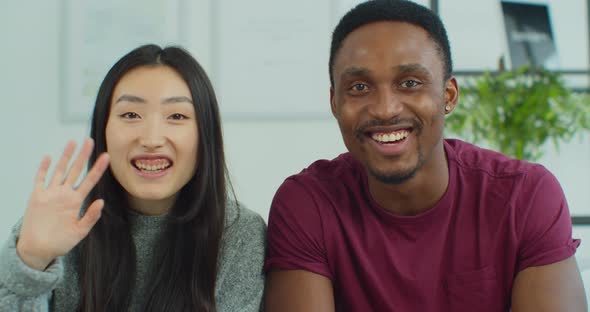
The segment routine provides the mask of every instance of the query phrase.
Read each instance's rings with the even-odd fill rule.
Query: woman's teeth
[[[159,160],[135,160],[134,164],[137,168],[143,171],[151,171],[155,172],[163,170],[171,166],[170,161],[163,159]]]

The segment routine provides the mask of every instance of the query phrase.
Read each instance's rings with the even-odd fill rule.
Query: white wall
[[[488,0],[439,0],[440,15],[447,29],[456,70],[497,70],[498,60],[503,54],[509,61],[509,56],[500,1]],[[550,143],[544,147],[545,155],[540,161],[556,176],[561,183],[569,203],[571,213],[575,215],[590,215],[590,149],[590,134],[576,138],[568,144],[561,146],[559,153]],[[523,0],[518,2],[548,5],[560,64],[563,69],[588,69],[588,33],[586,0]],[[590,301],[590,226],[578,226],[573,229],[574,237],[582,239],[582,243],[576,254],[579,264],[586,270],[583,277],[586,285],[587,295]],[[588,85],[588,77],[577,77],[571,81]]]
[[[3,99],[3,121],[0,125],[0,138],[2,145],[1,161],[6,164],[0,180],[0,195],[5,199],[0,211],[0,241],[4,240],[10,228],[24,212],[32,187],[32,181],[42,156],[49,153],[55,159],[59,156],[67,140],[71,138],[81,141],[88,133],[89,128],[86,122],[63,123],[59,117],[60,104],[59,79],[62,74],[60,70],[60,19],[63,15],[56,1],[39,2],[32,11],[27,3],[11,3],[4,1],[0,3],[0,33],[3,40],[0,61],[0,88]],[[300,121],[268,120],[240,121],[234,120],[224,122],[226,152],[234,186],[240,200],[266,218],[270,201],[276,189],[286,176],[299,171],[315,159],[335,157],[344,150],[336,123],[326,119],[312,122]],[[199,40],[190,41],[186,45],[208,71],[212,60],[207,42],[209,34],[208,1],[189,2],[195,18],[187,22]],[[327,108],[329,103],[317,103]]]
[[[0,30],[2,41],[2,51],[0,59],[0,94],[2,94],[2,122],[0,126],[0,140],[2,144],[1,161],[6,164],[0,178],[0,195],[4,199],[0,212],[0,237],[3,241],[10,227],[22,214],[25,208],[39,162],[44,154],[58,155],[68,138],[80,139],[88,132],[85,124],[64,125],[59,122],[59,99],[58,6],[52,1],[38,1],[34,9],[30,9],[31,5],[19,2],[0,1]]]
[[[0,181],[0,194],[5,202],[0,208],[0,241],[4,240],[10,227],[23,213],[39,161],[46,152],[57,158],[68,138],[80,140],[89,133],[86,123],[63,124],[59,118],[60,41],[59,24],[62,15],[57,1],[38,1],[33,10],[28,3],[0,1],[0,37],[3,41],[0,62],[0,93],[2,97],[3,120],[0,125],[1,161],[5,164]],[[333,158],[345,150],[336,123],[329,115],[312,120],[296,119],[241,120],[233,118],[223,121],[228,161],[238,197],[245,204],[266,218],[274,191],[287,176],[298,172],[314,160],[321,158]],[[484,1],[456,0],[441,4],[441,13],[449,31],[457,69],[471,69],[492,68],[502,50],[503,34],[497,11],[493,11],[497,3],[492,0]],[[588,136],[563,147],[558,155],[550,146],[547,155],[542,161],[561,181],[573,213],[590,215],[590,182],[590,139]],[[208,43],[210,39],[209,3],[205,0],[187,2],[194,18],[186,22],[195,38],[184,43],[210,72],[215,56]],[[573,31],[571,25],[560,21],[554,26],[563,66],[579,66],[571,60],[581,59],[577,53],[587,53],[587,37],[573,38],[570,33],[583,33],[585,29]],[[581,19],[580,10],[568,5],[559,6],[555,0],[550,6],[555,12],[562,11],[573,19]],[[583,254],[590,255],[590,232],[575,230],[584,237]],[[328,79],[326,68],[321,68],[318,75],[311,78],[324,85]],[[327,88],[321,99],[308,99],[328,109]],[[279,76],[258,78],[257,84],[264,79],[284,79]],[[276,101],[280,101],[286,94],[275,94]],[[330,29],[317,30],[329,34]],[[322,59],[327,59],[327,55],[317,55]],[[230,91],[217,89],[219,93]]]
[[[509,56],[501,6],[501,1],[487,0],[474,1],[470,0],[439,0],[440,14],[447,29],[455,62],[455,69],[466,70],[497,69],[498,60],[503,54],[509,62]],[[543,4],[548,6],[560,64],[563,69],[588,69],[588,45],[586,0],[509,0],[507,1],[535,4]]]

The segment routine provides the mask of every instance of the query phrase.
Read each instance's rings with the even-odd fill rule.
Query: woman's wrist
[[[27,251],[29,250],[21,243],[17,241],[16,248],[17,254],[22,261],[29,267],[36,270],[41,271],[45,271],[46,268],[53,262],[53,258],[48,259],[48,257],[44,257],[36,255]]]

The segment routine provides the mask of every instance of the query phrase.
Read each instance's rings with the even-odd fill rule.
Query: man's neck
[[[379,181],[369,173],[368,176],[368,183],[371,194],[377,203],[386,210],[398,215],[407,216],[417,215],[425,212],[434,207],[446,191],[449,183],[449,175],[448,164],[445,152],[441,143],[440,150],[433,155],[418,171],[415,176],[401,184],[386,184]]]

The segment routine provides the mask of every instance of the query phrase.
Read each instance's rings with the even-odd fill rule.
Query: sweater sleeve
[[[31,268],[26,265],[17,254],[16,247],[17,236],[20,229],[20,224],[14,227],[12,232],[5,244],[0,249],[0,312],[9,311],[49,311],[52,297],[52,291],[60,281],[63,275],[63,264],[60,258],[56,259],[45,271],[39,271]]]
[[[218,276],[216,298],[218,311],[225,312],[233,311],[250,312],[257,312],[261,310],[261,306],[265,282],[263,270],[263,265],[265,254],[266,226],[263,219],[257,214],[243,207],[239,211],[238,219],[226,230],[222,258]]]

